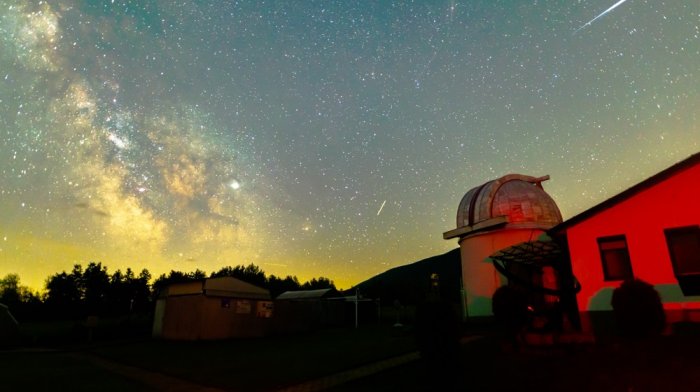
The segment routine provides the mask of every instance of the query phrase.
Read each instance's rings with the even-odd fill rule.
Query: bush
[[[665,314],[659,294],[652,285],[641,280],[637,279],[624,281],[620,286],[613,291],[611,305],[612,305],[619,333],[624,337],[637,338],[656,336],[662,333],[665,326]]]
[[[506,285],[498,288],[494,293],[492,297],[492,310],[496,321],[504,334],[508,337],[513,339],[528,324],[528,306],[527,295],[523,290],[513,286]]]

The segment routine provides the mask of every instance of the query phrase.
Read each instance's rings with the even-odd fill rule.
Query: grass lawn
[[[429,369],[422,361],[416,361],[332,388],[331,392],[356,391],[419,391],[452,390],[489,391],[533,390],[542,391],[700,391],[700,334],[693,333],[685,336],[666,336],[656,340],[632,343],[615,343],[614,339],[602,343],[573,346],[566,348],[527,349],[521,352],[504,352],[496,338],[487,336],[463,345],[457,361]],[[268,391],[316,379],[416,350],[414,336],[410,329],[385,326],[364,326],[359,329],[345,328],[324,330],[304,334],[210,342],[178,342],[153,340],[109,341],[74,347],[105,359],[202,385],[237,391]],[[3,374],[1,390],[46,390],[148,390],[147,386],[104,369],[89,360],[89,356],[62,351],[38,352],[0,351],[0,368]]]
[[[39,322],[24,322],[19,324],[21,341],[21,345],[27,347],[71,347],[87,343],[90,336],[96,341],[102,341],[146,338],[150,337],[152,322],[150,315],[138,314],[137,315],[107,318],[100,318],[97,326],[90,332],[85,325],[85,320],[58,320]]]
[[[413,332],[386,326],[365,326],[358,329],[347,328],[323,330],[308,334],[210,342],[178,342],[153,340],[95,347],[92,352],[104,358],[183,379],[202,385],[246,391],[263,391],[296,384],[415,350]]]
[[[89,361],[66,352],[32,352],[0,351],[0,367],[2,376],[0,382],[0,390],[7,391],[123,391],[146,390],[145,386],[112,373],[94,365]]]

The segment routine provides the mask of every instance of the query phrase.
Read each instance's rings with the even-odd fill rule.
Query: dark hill
[[[460,299],[461,260],[460,255],[460,249],[456,248],[446,253],[428,258],[406,265],[394,268],[373,277],[357,285],[363,297],[380,298],[383,304],[389,304],[398,299],[403,305],[416,304],[425,300],[430,290],[431,274],[435,273],[439,274],[439,281],[441,297],[452,302],[459,303]]]

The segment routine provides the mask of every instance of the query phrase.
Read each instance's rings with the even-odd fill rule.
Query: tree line
[[[208,278],[229,276],[269,290],[273,298],[286,291],[295,290],[310,290],[328,288],[336,289],[333,281],[324,277],[314,278],[301,284],[296,276],[288,275],[284,278],[273,275],[266,275],[264,271],[254,264],[224,267],[208,275],[204,271],[197,269],[191,272],[185,272],[173,270],[166,274],[161,274],[151,284],[152,274],[145,268],[137,274],[129,268],[122,272],[118,269],[110,274],[105,266],[98,262],[91,262],[85,267],[77,263],[70,272],[64,271],[49,276],[46,281],[44,293],[33,292],[21,284],[18,274],[9,274],[0,279],[0,303],[8,306],[15,317],[21,321],[35,321],[57,319],[78,319],[89,315],[104,316],[119,316],[129,314],[140,314],[153,312],[153,303],[170,283],[180,283]]]

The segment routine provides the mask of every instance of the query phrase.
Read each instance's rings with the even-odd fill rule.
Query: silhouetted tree
[[[109,275],[106,267],[99,263],[90,262],[84,271],[81,265],[75,265],[71,273],[62,272],[51,276],[47,279],[46,286],[47,291],[44,304],[49,315],[54,318],[68,318],[83,317],[87,315],[122,315],[132,312],[151,311],[150,273],[144,268],[137,278],[129,267],[124,273],[120,270],[116,270],[113,274]],[[39,297],[30,295],[25,302],[30,303],[35,307],[41,302]],[[202,276],[203,272],[199,270],[198,275]]]
[[[521,333],[525,328],[529,319],[527,292],[518,286],[505,285],[498,288],[494,293],[492,297],[492,310],[501,336],[503,348],[507,350],[518,350],[520,345]]]
[[[132,279],[131,279],[127,273],[127,283],[129,287],[129,293],[133,301],[131,304],[132,306],[130,310],[137,312],[150,311],[151,305],[151,288],[149,284],[151,278],[151,274],[147,269],[143,269],[138,276]],[[127,272],[131,273],[131,269],[127,269]]]
[[[0,302],[13,309],[17,308],[21,302],[20,294],[19,275],[15,274],[7,274],[4,278],[0,279]]]
[[[20,294],[20,307],[13,311],[14,316],[20,321],[30,321],[45,320],[47,316],[44,310],[44,303],[41,296],[36,292],[32,292],[28,287],[20,286],[19,290]]]
[[[228,266],[223,268],[216,272],[212,273],[211,277],[219,277],[226,276],[233,277],[254,285],[261,287],[266,287],[266,283],[267,279],[264,271],[252,263],[246,266],[238,265],[240,266],[232,267]]]
[[[41,318],[44,313],[41,308],[43,304],[38,293],[34,293],[28,287],[20,285],[20,278],[18,274],[8,274],[0,280],[0,302],[9,307],[15,318],[20,321],[37,320]]]
[[[331,288],[334,289],[336,288],[332,280],[324,277],[317,278],[313,278],[309,281],[305,282],[301,287],[302,290],[311,290]]]
[[[86,268],[82,276],[81,283],[83,291],[83,298],[86,313],[94,315],[104,314],[106,309],[108,292],[110,288],[110,278],[107,272],[107,268],[103,267],[101,263],[90,262]]]
[[[622,336],[629,338],[643,338],[657,336],[663,332],[666,320],[664,310],[660,296],[653,285],[639,279],[631,279],[625,281],[617,288],[613,292],[611,302],[619,331]]]
[[[130,273],[133,279],[133,273],[127,268],[127,274],[122,274],[121,270],[116,270],[109,278],[109,285],[106,300],[107,306],[109,313],[114,314],[126,313],[128,306],[129,296],[127,282],[127,278]]]
[[[123,274],[119,269],[113,273],[110,278],[108,301],[111,314],[120,315],[136,312],[150,311],[151,295],[149,283],[150,279],[150,274],[147,269],[142,270],[138,277],[134,275],[133,271],[128,267]]]
[[[210,276],[211,278],[222,277],[235,277],[236,273],[235,268],[230,266],[226,266],[215,272],[212,272]]]
[[[51,276],[47,279],[46,286],[47,292],[45,302],[47,306],[47,311],[52,318],[68,318],[75,317],[78,313],[81,303],[81,296],[80,279],[82,279],[82,267],[77,265],[73,267],[73,272],[69,274],[65,272],[58,273]]]
[[[300,290],[301,286],[296,276],[289,275],[284,279],[276,277],[275,275],[270,275],[267,281],[266,287],[270,292],[272,298],[275,298],[283,292],[288,291]]]
[[[129,267],[123,272],[119,269],[110,275],[106,266],[91,261],[85,269],[79,264],[75,264],[70,274],[64,271],[50,276],[46,282],[46,294],[43,303],[53,318],[81,318],[87,315],[122,315],[133,312],[152,312],[153,302],[163,291],[170,284],[206,279],[207,274],[200,269],[190,272],[172,270],[167,274],[162,274],[150,285],[151,275],[147,269],[143,269],[137,277]],[[313,278],[302,285],[296,276],[289,275],[283,278],[272,275],[268,278],[261,268],[252,263],[248,265],[228,266],[212,273],[210,277],[230,276],[269,290],[273,298],[286,291],[335,288],[333,281],[325,277]],[[43,300],[37,295],[30,294],[27,289],[27,298],[36,306],[41,305]],[[11,275],[6,286],[15,288],[18,277]],[[9,300],[12,290],[8,290],[4,298],[0,289],[0,302],[5,298]]]
[[[185,273],[179,271],[171,270],[168,275],[162,274],[155,280],[152,286],[152,294],[156,299],[168,285],[176,283],[182,283],[206,278],[206,273],[203,271],[198,269],[193,272]],[[150,273],[146,272],[150,278]]]

